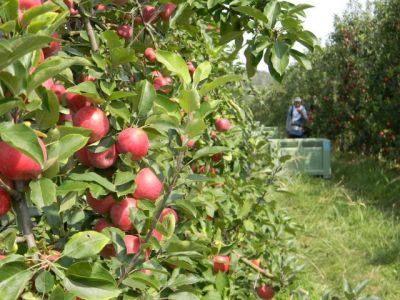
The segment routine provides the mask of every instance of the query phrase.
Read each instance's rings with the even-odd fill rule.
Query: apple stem
[[[97,52],[98,51],[98,47],[93,28],[90,22],[90,20],[80,5],[78,5],[77,8],[81,16],[81,18],[85,26],[86,32],[87,32],[91,47],[91,48],[93,52]]]
[[[274,276],[272,274],[265,270],[255,265],[249,260],[242,255],[236,251],[233,251],[233,252],[239,259],[241,261],[250,267],[254,269],[260,273],[261,274],[268,278],[274,278]]]
[[[118,281],[118,286],[120,285],[127,275],[134,269],[135,265],[138,260],[140,255],[143,250],[143,245],[147,244],[151,237],[154,229],[155,229],[158,221],[162,212],[166,205],[168,199],[174,188],[176,184],[181,170],[183,166],[182,164],[184,156],[184,151],[180,151],[177,156],[177,162],[175,172],[173,176],[172,180],[162,200],[158,206],[153,217],[152,223],[144,240],[140,245],[139,251],[134,255],[132,259],[129,263],[127,267],[123,270]]]
[[[32,232],[32,225],[28,209],[25,198],[23,193],[25,186],[24,181],[15,181],[16,189],[17,194],[14,193],[10,195],[13,197],[13,207],[16,213],[17,217],[18,223],[22,230],[22,232],[29,248],[35,248],[36,244],[34,236]],[[34,259],[35,261],[35,254]]]
[[[158,13],[155,13],[153,14],[151,19],[147,22],[145,22],[143,14],[142,6],[138,0],[135,0],[135,2],[137,6],[139,9],[139,13],[142,19],[145,30],[148,32],[152,40],[152,41],[156,48],[158,48],[158,45],[153,34],[151,25],[149,23],[155,19],[158,15]]]

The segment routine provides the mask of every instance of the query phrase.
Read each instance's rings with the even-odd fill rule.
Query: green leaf
[[[5,0],[0,6],[0,16],[6,20],[13,20],[17,19],[18,15],[18,1],[16,0]]]
[[[107,105],[107,111],[109,111],[113,116],[122,118],[124,121],[129,122],[130,120],[131,114],[127,106],[127,103],[123,101],[113,101]]]
[[[56,202],[56,186],[50,179],[46,178],[42,178],[40,179],[35,181],[31,181],[29,185],[30,189],[30,198],[37,208],[41,210],[43,207],[51,205],[51,204]]]
[[[221,295],[216,291],[210,291],[201,299],[204,300],[222,300]]]
[[[227,276],[228,275],[224,272],[218,272],[216,276],[215,282],[217,290],[218,290],[221,295],[224,295],[224,290],[227,286],[228,287],[229,282]]]
[[[210,147],[206,147],[202,148],[196,152],[193,158],[195,160],[201,157],[208,156],[210,156],[217,153],[221,153],[225,152],[230,151],[230,148],[221,146],[208,146]]]
[[[200,300],[200,298],[194,294],[189,292],[178,292],[180,293],[175,293],[168,296],[168,299],[171,300]]]
[[[312,69],[312,65],[310,59],[304,54],[294,49],[291,49],[290,51],[290,55],[294,58],[295,58],[297,62],[299,62],[306,70],[310,70]]]
[[[37,6],[36,6],[24,12],[21,22],[22,26],[24,27],[28,24],[34,19],[48,12],[56,11],[59,7],[51,2],[47,2],[41,5]]]
[[[30,33],[35,33],[39,32],[39,31],[47,28],[49,24],[53,24],[56,20],[59,15],[58,13],[54,12],[47,12],[37,17],[33,20],[31,22],[27,27],[27,31]]]
[[[44,165],[44,159],[42,149],[39,144],[37,136],[31,128],[22,123],[18,124],[2,123],[0,127],[0,136],[2,140],[11,146],[25,154],[34,160],[38,163],[43,167]]]
[[[67,159],[72,156],[75,152],[81,149],[87,144],[88,139],[89,138],[79,134],[67,134],[61,138],[59,142],[60,146],[60,150],[58,156],[59,160],[63,160]]]
[[[132,49],[124,48],[120,47],[122,48],[117,48],[111,49],[111,56],[110,58],[113,65],[117,65],[126,64],[131,62],[135,62],[137,59],[136,55],[135,57],[135,53]]]
[[[180,287],[181,286],[190,285],[188,286],[193,285],[197,283],[206,281],[205,279],[197,276],[193,274],[179,274],[179,275],[175,277],[171,277],[169,281],[167,282],[166,287],[168,288],[175,289]]]
[[[280,5],[278,1],[274,0],[269,2],[268,2],[264,9],[264,13],[267,17],[268,21],[268,27],[269,25],[272,29],[275,26],[277,18],[280,13]]]
[[[257,9],[250,6],[240,6],[236,7],[232,7],[233,10],[240,12],[255,19],[264,23],[268,23],[269,20],[268,19],[262,12]]]
[[[70,58],[52,57],[47,59],[40,65],[38,67],[31,76],[28,82],[27,92],[29,93],[39,86],[44,82],[49,79],[57,75],[65,69],[75,65],[89,66],[90,62],[83,58],[78,57]]]
[[[117,92],[113,92],[108,99],[110,100],[108,101],[112,101],[117,99],[126,98],[132,97],[136,95],[136,94],[132,92],[122,91],[115,91]]]
[[[51,127],[57,123],[59,119],[59,104],[58,99],[55,94],[51,91],[44,88],[40,88],[38,92],[39,96],[40,96],[42,101],[40,110],[37,110],[35,116],[40,128],[46,129]]]
[[[210,91],[216,88],[229,82],[238,81],[242,79],[242,76],[238,75],[228,75],[220,77],[219,77],[214,80],[211,82],[203,85],[200,90],[200,96],[204,96],[205,95]]]
[[[192,112],[199,109],[200,107],[200,97],[197,90],[196,89],[193,89],[189,90],[182,90],[179,95],[179,103],[183,110],[188,113]]]
[[[274,68],[280,75],[283,75],[289,63],[289,52],[290,48],[289,45],[284,42],[278,41],[276,41],[271,51],[272,56],[271,57],[271,61]]]
[[[185,129],[185,136],[186,134],[189,138],[193,138],[202,134],[207,127],[203,120],[197,117],[196,117],[191,120],[188,123]]]
[[[55,282],[54,277],[51,273],[47,271],[43,271],[36,277],[35,282],[35,286],[36,290],[40,293],[46,293],[50,292],[53,288]]]
[[[96,86],[93,82],[89,81],[86,81],[67,89],[68,92],[71,92],[76,93],[91,99],[92,102],[99,103],[103,103],[105,100],[99,95],[97,91]]]
[[[63,195],[65,195],[71,192],[84,192],[89,186],[89,184],[84,182],[75,181],[67,180],[68,181],[64,181],[57,189],[57,194],[58,196]]]
[[[5,39],[1,40],[0,45],[0,58],[1,56],[0,65],[0,70],[12,64],[20,58],[29,53],[37,49],[43,48],[49,44],[53,39],[52,37],[41,35],[31,35],[29,34],[22,37],[10,39]]]
[[[10,20],[12,21],[5,22],[5,23],[0,25],[0,31],[2,31],[6,33],[8,33],[14,31],[15,29],[16,24],[17,24],[15,20]]]
[[[295,5],[293,8],[289,9],[288,13],[291,14],[296,14],[300,15],[304,17],[306,17],[304,10],[311,8],[315,7],[314,6],[309,4],[297,4],[299,5]]]
[[[207,79],[209,76],[211,72],[212,66],[211,68],[211,63],[207,61],[203,62],[202,62],[196,69],[193,75],[193,82],[194,86],[196,86],[203,80]]]
[[[24,103],[19,99],[9,98],[5,98],[1,101],[0,106],[0,116],[5,114],[15,108],[20,107],[20,108],[24,106]]]
[[[138,111],[138,114],[140,118],[145,118],[148,114],[150,111],[153,105],[154,100],[158,97],[155,90],[153,86],[150,82],[146,80],[141,80],[136,86],[137,95],[133,98]]]
[[[158,279],[154,276],[153,275],[149,276],[145,274],[142,272],[135,272],[123,281],[124,284],[130,287],[135,288],[137,287],[137,282],[144,284],[149,287],[151,287],[155,289],[155,290],[159,290],[161,285]]]
[[[211,9],[217,5],[224,2],[224,0],[207,0],[207,8],[210,9]]]
[[[112,275],[104,268],[100,264],[96,263],[95,264],[87,262],[79,262],[72,265],[68,268],[64,282],[64,287],[69,291],[81,298],[88,300],[98,300],[109,299],[117,297],[121,292],[117,287],[116,283]]]
[[[91,182],[95,182],[102,186],[108,190],[111,191],[115,191],[115,186],[109,181],[103,177],[94,172],[86,172],[88,173],[84,173],[78,174],[80,173],[74,173],[70,174],[69,178],[73,180],[80,181]]]
[[[106,41],[107,47],[111,49],[116,48],[123,47],[123,43],[121,39],[118,37],[117,33],[113,30],[108,30],[110,31],[105,31],[101,34],[102,38]]]
[[[23,291],[27,286],[29,282],[33,275],[33,273],[29,270],[25,270],[19,272],[8,278],[0,283],[1,299],[4,300],[13,300],[18,299],[18,298]]]
[[[190,271],[191,272],[195,272],[194,265],[195,265],[193,261],[189,257],[183,256],[171,256],[164,260],[168,263],[174,265],[179,268]]]
[[[85,258],[93,256],[99,253],[104,247],[106,245],[110,242],[109,238],[102,234],[95,231],[83,231],[85,232],[80,232],[73,235],[69,240],[65,246],[63,253],[63,255],[78,259],[81,258]]]
[[[21,61],[18,61],[11,65],[10,65],[1,72],[0,73],[0,79],[7,87],[13,95],[20,95],[26,87],[27,83],[28,73],[26,68]]]
[[[185,84],[189,84],[191,82],[191,78],[188,69],[186,62],[178,55],[174,53],[166,51],[161,50],[157,50],[156,55],[156,59],[161,63],[170,71],[178,75]]]

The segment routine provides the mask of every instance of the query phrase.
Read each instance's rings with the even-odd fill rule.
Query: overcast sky
[[[307,17],[305,19],[304,28],[314,33],[321,41],[321,45],[324,45],[329,35],[333,30],[334,15],[342,15],[346,8],[350,0],[288,0],[295,4],[310,4],[314,6],[314,7],[306,10]],[[267,67],[264,63],[260,63],[257,69],[267,71]],[[365,0],[361,0],[360,3],[365,3]]]

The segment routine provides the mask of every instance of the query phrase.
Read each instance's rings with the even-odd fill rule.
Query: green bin
[[[331,177],[331,165],[330,144],[330,140],[326,139],[304,138],[306,139],[270,139],[271,147],[275,150],[278,157],[288,156],[289,155],[293,157],[284,165],[287,169],[317,176],[322,176],[327,179]]]

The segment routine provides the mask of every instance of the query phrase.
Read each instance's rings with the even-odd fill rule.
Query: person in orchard
[[[302,100],[300,97],[296,97],[293,104],[289,108],[287,117],[286,126],[287,133],[289,138],[302,138],[304,135],[304,126],[305,124],[308,120],[307,112],[305,108],[302,104]]]

